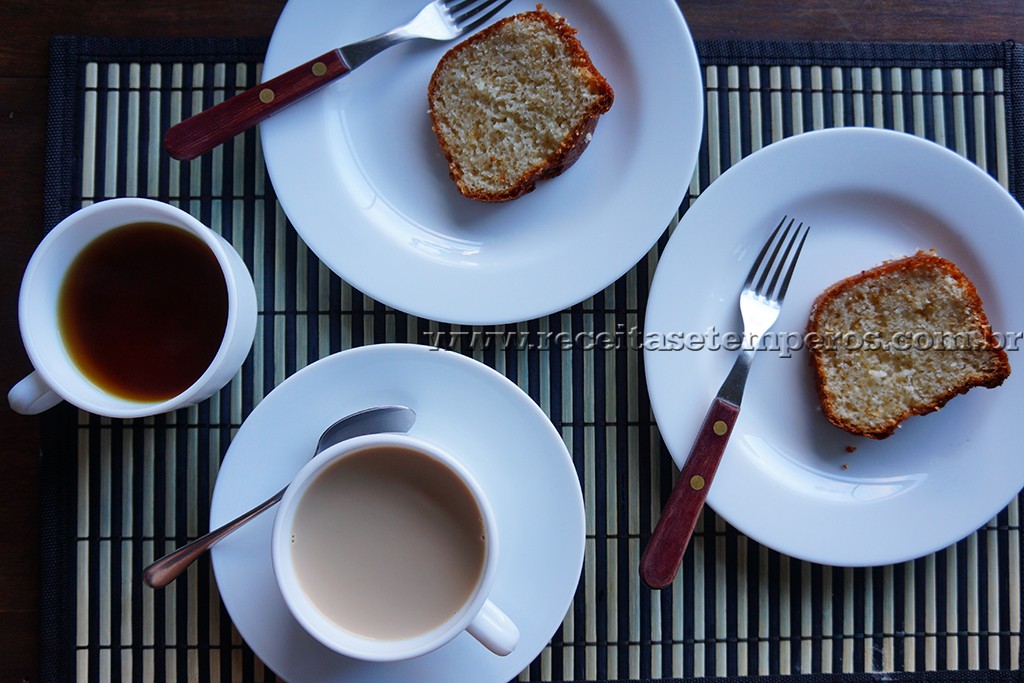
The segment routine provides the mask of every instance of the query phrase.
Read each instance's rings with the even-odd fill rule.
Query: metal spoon
[[[166,586],[182,573],[200,556],[220,540],[279,502],[287,491],[287,486],[272,497],[251,510],[218,528],[188,543],[151,564],[144,570],[143,581],[148,586],[158,588]],[[334,423],[323,432],[315,448],[314,456],[337,443],[358,436],[377,433],[408,432],[417,417],[411,408],[396,405],[371,408],[347,416]]]

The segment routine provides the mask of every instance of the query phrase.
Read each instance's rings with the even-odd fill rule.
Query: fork
[[[739,413],[744,387],[760,338],[769,331],[777,320],[799,256],[810,229],[801,223],[793,230],[794,220],[784,216],[761,250],[740,293],[739,304],[744,327],[743,342],[738,357],[707,412],[693,445],[640,561],[640,575],[645,584],[654,589],[660,589],[672,583],[691,537]]]
[[[386,32],[327,52],[278,76],[222,102],[171,127],[165,136],[164,147],[173,158],[181,160],[192,159],[210,150],[293,103],[352,71],[380,52],[396,44],[416,38],[446,41],[455,39],[478,28],[512,0],[434,0],[420,11],[410,22]]]

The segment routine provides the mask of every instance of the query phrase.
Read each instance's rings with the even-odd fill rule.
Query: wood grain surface
[[[0,386],[9,387],[31,370],[20,340],[17,322],[18,289],[23,269],[41,236],[48,50],[51,35],[143,37],[185,37],[270,36],[284,0],[133,0],[4,0],[0,5],[0,25],[6,27],[0,49],[0,187],[3,217],[0,221],[0,254],[6,263],[0,271]],[[1019,0],[807,0],[677,0],[695,38],[887,41],[1024,41],[1024,3]],[[0,590],[0,682],[38,681],[39,657],[39,427],[37,419],[16,415],[5,404],[0,412]],[[520,0],[523,10],[535,3]]]

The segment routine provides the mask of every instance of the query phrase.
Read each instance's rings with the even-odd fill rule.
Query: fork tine
[[[764,244],[748,276],[744,289],[750,290],[758,296],[780,304],[785,296],[801,251],[810,229],[801,222],[794,228],[795,220],[785,215]]]
[[[786,262],[802,223],[797,228],[797,232],[791,239],[789,233],[796,219],[792,219],[788,225],[774,253],[767,272],[771,272],[772,276],[771,281],[767,288],[759,288],[767,297],[774,290],[779,280],[783,267]],[[778,256],[779,250],[784,243],[786,246],[785,251],[779,260]]]
[[[454,16],[456,13],[460,12],[473,5],[481,2],[481,0],[442,0],[442,4],[444,4],[448,12]],[[484,0],[484,6],[486,6],[492,0]]]
[[[756,277],[766,256],[788,216],[784,216],[777,227],[773,231],[769,239],[765,241],[759,254],[749,273],[746,281],[743,286],[746,289],[752,289]],[[758,287],[763,283],[764,277],[762,277]]]
[[[779,258],[779,253],[785,243],[787,245],[787,239],[795,219],[791,219],[780,239],[776,242],[770,258],[766,264],[757,285],[756,290],[759,294],[767,296],[767,293],[773,289],[778,278],[778,269],[777,264],[785,262],[786,255],[784,254],[780,263]],[[767,289],[764,287],[770,275],[774,275],[770,284]],[[774,240],[774,233],[771,239]],[[786,253],[788,255],[788,246]]]
[[[799,235],[799,242],[787,270],[780,289],[778,293],[774,298],[780,304],[782,303],[787,291],[798,260],[810,229],[808,225],[800,236],[800,230],[804,227],[802,222],[798,227],[793,239],[794,243]],[[793,241],[787,249],[787,257],[789,250],[793,244]],[[775,283],[773,279],[773,288]]]
[[[455,23],[465,32],[473,31],[496,14],[511,2],[511,0],[484,0],[486,1],[477,6],[466,10],[454,18]],[[472,4],[472,0],[467,2],[463,2],[450,9],[453,14]],[[463,23],[489,7],[491,8],[481,16],[476,18],[470,23],[464,26]]]

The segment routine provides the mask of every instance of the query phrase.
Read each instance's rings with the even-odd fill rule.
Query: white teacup
[[[273,565],[277,581],[291,613],[305,630],[327,647],[346,656],[372,661],[393,661],[419,656],[437,649],[465,630],[496,655],[508,655],[519,642],[519,630],[509,617],[489,600],[497,566],[498,538],[493,512],[479,484],[455,457],[435,444],[404,434],[374,434],[346,440],[326,450],[307,463],[292,482],[277,510],[272,539]]]
[[[7,396],[12,409],[23,414],[37,414],[65,400],[89,412],[117,418],[131,418],[159,414],[197,403],[209,397],[229,382],[244,361],[253,343],[257,317],[257,302],[252,278],[241,258],[228,242],[186,212],[162,202],[141,198],[118,198],[96,203],[71,214],[46,235],[32,256],[23,277],[19,301],[19,320],[23,342],[34,371],[12,388]],[[222,274],[226,291],[226,324],[220,343],[212,355],[212,360],[191,383],[172,396],[141,400],[125,396],[102,386],[73,360],[59,320],[59,301],[68,271],[84,249],[114,229],[139,223],[158,224],[183,231],[197,237],[214,256]],[[132,329],[111,330],[111,340],[118,335],[132,335]],[[153,368],[161,362],[161,355],[154,349],[152,356]],[[224,297],[224,292],[218,289],[215,296]]]

